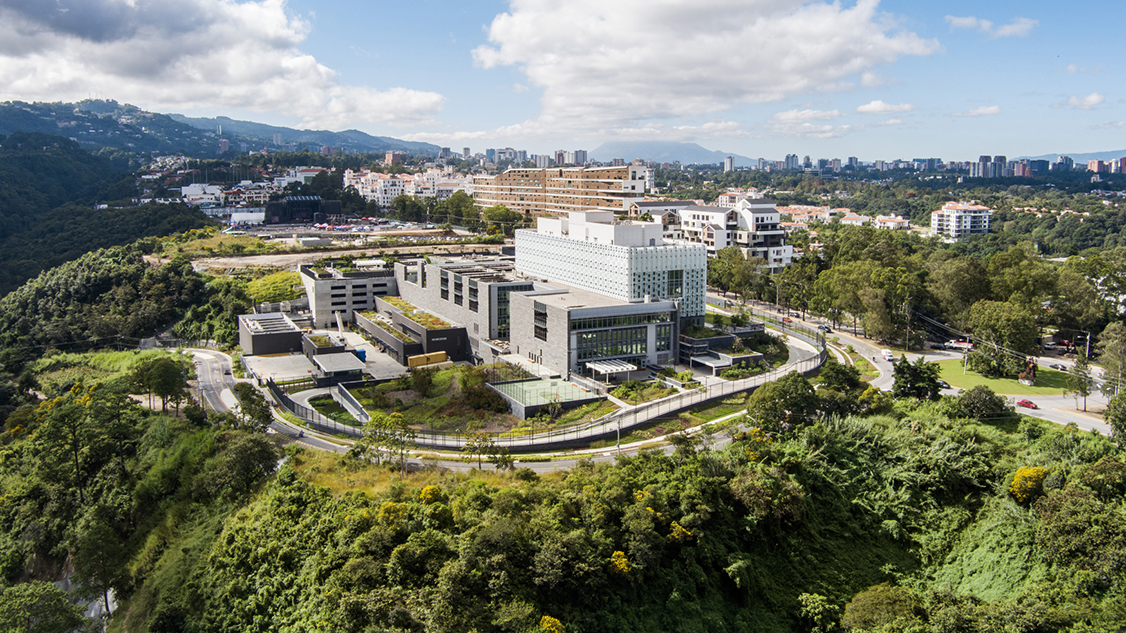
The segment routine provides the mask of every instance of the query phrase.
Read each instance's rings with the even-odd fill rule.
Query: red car
[[[1038,409],[1038,405],[1027,399],[1023,399],[1016,402],[1017,406],[1023,407],[1031,409]]]
[[[792,322],[792,320],[790,317],[786,316],[787,317],[783,317],[782,320],[784,322]]]

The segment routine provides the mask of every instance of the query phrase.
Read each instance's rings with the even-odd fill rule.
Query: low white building
[[[889,216],[880,215],[875,218],[875,228],[885,230],[907,230],[911,227],[908,220],[900,216],[894,214]]]

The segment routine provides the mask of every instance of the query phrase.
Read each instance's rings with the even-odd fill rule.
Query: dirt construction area
[[[471,253],[499,253],[499,247],[495,245],[471,244],[453,244],[449,245],[435,245],[380,247],[376,245],[358,248],[283,253],[260,255],[203,258],[192,261],[193,268],[198,271],[212,270],[219,271],[247,268],[268,268],[293,269],[302,264],[310,264],[325,258],[347,255],[364,255],[373,257],[394,252],[401,254],[456,255]]]

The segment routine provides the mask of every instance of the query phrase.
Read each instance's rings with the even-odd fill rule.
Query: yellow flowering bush
[[[692,533],[677,522],[673,521],[672,526],[672,530],[669,536],[673,541],[680,542],[686,542],[692,538]]]
[[[424,487],[419,494],[419,499],[423,504],[427,504],[445,502],[446,497],[440,487],[435,485],[429,485]]]
[[[622,575],[627,574],[633,569],[623,551],[616,551],[612,553],[611,562],[611,570]]]
[[[539,624],[540,628],[549,633],[565,633],[565,628],[559,620],[551,616],[543,615]]]
[[[1035,466],[1018,468],[1009,490],[1011,495],[1020,503],[1028,503],[1035,499],[1042,491],[1042,484],[1049,471],[1042,467]]]

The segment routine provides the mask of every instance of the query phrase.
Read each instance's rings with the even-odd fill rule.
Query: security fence
[[[804,326],[787,324],[785,333],[808,342],[818,350],[816,354],[763,374],[732,381],[713,379],[706,385],[634,407],[619,410],[592,421],[561,428],[526,434],[502,433],[490,434],[495,447],[506,447],[512,453],[543,451],[587,445],[594,441],[612,438],[671,414],[715,400],[751,390],[766,383],[777,380],[791,371],[807,374],[817,370],[828,357],[823,333]],[[362,429],[337,422],[295,402],[269,379],[266,384],[274,398],[284,408],[314,426],[329,432],[361,437]],[[462,432],[416,431],[415,444],[421,448],[460,451],[468,441]],[[335,387],[332,396],[356,417],[365,422],[370,418],[361,405],[344,388]]]

